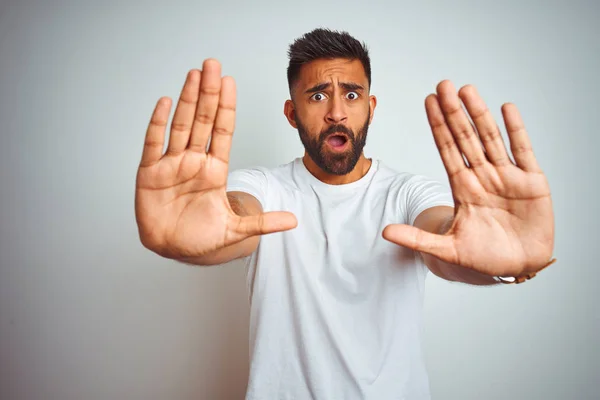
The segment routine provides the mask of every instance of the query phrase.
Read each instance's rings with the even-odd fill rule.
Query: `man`
[[[245,257],[251,302],[249,399],[429,399],[428,379],[421,352],[422,296],[427,270],[446,280],[478,285],[497,284],[499,275],[513,277],[521,283],[549,264],[554,244],[554,224],[549,185],[536,161],[516,106],[507,103],[502,109],[514,160],[510,160],[496,123],[473,86],[464,86],[457,94],[451,82],[443,80],[425,101],[426,113],[452,189],[423,176],[396,172],[380,161],[366,158],[362,151],[378,100],[370,94],[371,72],[369,56],[365,46],[345,32],[317,29],[296,40],[289,49],[288,81],[291,99],[285,102],[284,113],[291,126],[297,129],[306,152],[303,157],[273,169],[260,167],[228,172],[236,102],[234,80],[221,75],[217,60],[205,60],[202,71],[190,70],[174,115],[167,152],[162,154],[171,103],[167,97],[159,100],[149,126],[137,179],[136,212],[141,241],[147,248],[163,256],[189,264],[214,265]],[[474,123],[461,108],[461,99]]]

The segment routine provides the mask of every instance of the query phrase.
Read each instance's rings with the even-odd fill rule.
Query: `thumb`
[[[438,258],[448,262],[453,262],[454,248],[451,236],[434,234],[410,225],[402,224],[390,224],[384,228],[382,234],[383,238],[398,245],[409,248],[413,250],[430,254]]]
[[[289,230],[295,228],[298,224],[295,215],[289,212],[284,212],[278,211],[276,212],[268,212],[256,215],[241,217],[238,227],[239,233],[249,236],[261,235],[279,232]]]

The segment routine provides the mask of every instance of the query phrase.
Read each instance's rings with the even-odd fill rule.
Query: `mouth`
[[[347,147],[349,140],[348,136],[344,134],[341,133],[337,134],[337,133],[330,136],[326,139],[327,144],[334,150],[338,151],[342,151],[343,150]]]

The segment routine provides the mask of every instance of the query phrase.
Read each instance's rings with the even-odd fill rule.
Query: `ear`
[[[374,112],[377,104],[377,100],[376,96],[372,95],[371,95],[369,99],[370,115],[369,125],[370,125],[374,116]]]
[[[293,128],[297,129],[296,118],[296,114],[294,106],[292,100],[286,100],[285,104],[284,105],[284,114],[286,117],[288,121]]]

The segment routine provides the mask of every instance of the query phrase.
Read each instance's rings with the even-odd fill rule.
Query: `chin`
[[[340,176],[345,175],[349,173],[355,168],[356,162],[352,164],[352,154],[350,153],[341,158],[337,155],[334,159],[327,157],[323,157],[323,164],[322,168],[324,171],[334,175],[338,175]]]

